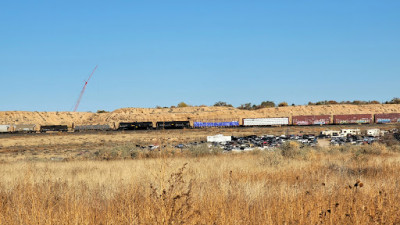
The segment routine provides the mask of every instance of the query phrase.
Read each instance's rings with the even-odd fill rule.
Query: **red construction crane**
[[[79,97],[74,108],[73,112],[76,112],[77,108],[78,108],[83,95],[85,91],[87,85],[92,76],[97,68],[97,64],[95,68],[94,68],[87,81],[85,81],[85,83],[81,92],[80,93]]]

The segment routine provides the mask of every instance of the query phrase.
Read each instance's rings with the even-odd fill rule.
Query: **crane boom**
[[[83,95],[85,91],[87,85],[89,81],[93,75],[96,70],[98,66],[96,64],[96,67],[94,68],[87,81],[86,80],[82,90],[81,91],[78,99],[74,108],[73,112],[77,112],[76,111],[78,108]]]

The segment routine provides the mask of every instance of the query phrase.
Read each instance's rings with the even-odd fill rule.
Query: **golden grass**
[[[245,154],[220,154],[201,157],[178,157],[142,159],[118,161],[83,161],[61,162],[18,162],[0,164],[0,224],[318,224],[400,224],[400,196],[398,192],[400,180],[400,154],[388,151],[385,147],[378,145],[379,153],[355,148],[347,150],[336,148],[321,150],[308,150],[287,155],[279,152],[257,151]]]

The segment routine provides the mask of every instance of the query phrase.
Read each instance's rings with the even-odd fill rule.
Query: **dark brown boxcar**
[[[386,114],[375,114],[375,123],[395,123],[400,122],[400,113],[390,113]]]
[[[329,115],[307,115],[305,116],[293,116],[292,119],[292,124],[295,125],[320,125],[331,124],[331,116]]]
[[[333,120],[334,124],[366,124],[371,123],[373,122],[372,115],[373,114],[350,114],[346,115],[335,115],[333,116]]]

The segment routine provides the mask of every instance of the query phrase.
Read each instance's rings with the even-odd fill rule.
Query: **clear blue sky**
[[[225,101],[236,106],[246,102],[259,103],[266,100],[299,104],[321,100],[389,100],[400,95],[400,1],[371,1],[367,0],[351,1],[239,1],[232,0],[150,1],[0,1],[0,77],[1,91],[0,110],[59,111],[72,110],[84,82],[95,65],[99,66],[88,86],[78,111],[112,110],[123,107],[150,107],[175,105],[181,101],[195,105],[211,105],[218,101]]]

